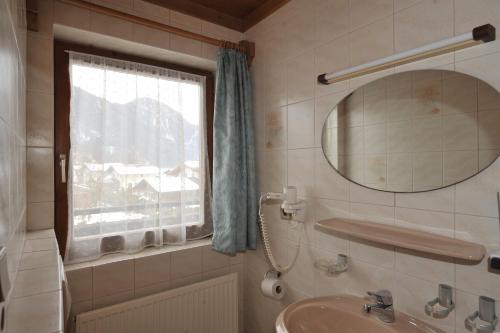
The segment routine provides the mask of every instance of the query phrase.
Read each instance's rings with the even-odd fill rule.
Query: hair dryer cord
[[[302,232],[299,234],[299,238],[296,247],[296,251],[292,261],[287,264],[289,265],[283,266],[279,265],[273,255],[271,245],[269,233],[267,223],[265,222],[264,215],[262,211],[262,205],[265,200],[265,195],[261,195],[259,201],[259,210],[258,214],[259,216],[259,227],[264,248],[264,252],[267,259],[270,264],[274,270],[283,273],[288,272],[292,268],[296,261],[298,257],[300,251],[300,247]]]

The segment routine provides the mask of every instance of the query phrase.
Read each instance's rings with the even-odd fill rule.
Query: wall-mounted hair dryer
[[[264,246],[264,252],[270,264],[276,272],[286,272],[291,269],[297,258],[300,248],[300,235],[296,247],[296,253],[291,262],[287,266],[282,266],[278,264],[273,255],[270,242],[268,227],[263,215],[262,208],[263,203],[270,200],[281,200],[280,211],[281,218],[298,222],[304,222],[306,215],[306,201],[297,199],[297,189],[293,186],[284,187],[283,193],[277,193],[269,192],[261,194],[259,202],[259,225],[262,239]]]
[[[262,193],[261,199],[268,200],[282,200],[280,208],[280,213],[282,218],[288,220],[293,220],[299,222],[304,222],[305,218],[305,211],[306,205],[304,200],[299,200],[297,197],[297,188],[294,186],[288,186],[283,188],[283,192],[279,193],[273,192]]]

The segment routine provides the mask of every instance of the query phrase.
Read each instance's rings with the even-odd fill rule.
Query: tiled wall
[[[26,150],[25,135],[25,76],[26,24],[24,0],[0,0],[0,99],[2,104],[0,108],[0,246],[7,246],[7,252],[11,284],[14,281],[18,268],[24,242],[26,221],[26,163],[25,154]]]
[[[38,32],[28,32],[28,83],[27,106],[27,133],[28,213],[28,229],[32,230],[52,228],[54,223],[53,158],[53,123],[54,119],[53,108],[54,101],[53,86],[53,54],[54,24],[75,28],[163,49],[167,49],[192,56],[211,60],[215,60],[216,48],[211,45],[177,36],[92,12],[53,0],[38,0]],[[213,37],[237,42],[243,38],[241,33],[139,0],[103,0],[92,2],[184,29]]]
[[[62,290],[59,256],[54,230],[49,229],[41,231],[26,232],[24,246],[15,283],[12,287],[12,296],[7,311],[6,332],[13,333],[62,333],[63,325],[60,319],[63,317],[61,312],[63,295]]]
[[[73,310],[75,314],[145,296],[231,273],[237,272],[239,277],[240,295],[242,295],[243,282],[243,255],[231,257],[213,251],[208,241],[203,241],[206,245],[201,246],[178,248],[171,252],[165,252],[165,250],[147,250],[138,254],[135,258],[131,256],[122,256],[121,260],[113,259],[113,262],[101,263],[92,267],[87,264],[70,266],[66,270],[73,302]],[[243,320],[243,300],[240,296],[240,319]],[[109,260],[103,257],[104,261]]]
[[[476,176],[455,186],[422,194],[395,194],[366,189],[351,183],[337,174],[324,159],[320,142],[322,125],[326,116],[338,101],[363,84],[391,73],[413,69],[440,68],[462,72],[476,77],[500,90],[500,41],[418,62],[364,77],[325,86],[316,84],[316,76],[325,72],[335,71],[468,31],[474,27],[488,22],[500,28],[500,2],[491,0],[378,0],[374,1],[352,0],[294,0],[247,32],[244,37],[256,42],[256,57],[252,67],[254,86],[260,186],[262,191],[280,191],[283,184],[295,185],[308,203],[309,212],[299,258],[293,269],[283,277],[289,289],[284,301],[276,301],[263,297],[258,290],[263,275],[268,268],[261,249],[246,254],[245,317],[246,332],[272,332],[276,316],[290,302],[306,297],[341,293],[364,294],[366,290],[385,288],[391,290],[395,298],[395,308],[421,318],[450,332],[464,332],[463,319],[477,309],[477,295],[487,295],[500,301],[500,274],[487,272],[486,259],[477,265],[465,265],[455,261],[374,244],[329,236],[312,229],[316,220],[338,216],[357,218],[420,229],[484,244],[490,252],[500,247],[497,193],[500,189],[500,160]],[[269,221],[273,248],[280,261],[284,262],[294,254],[297,231],[278,218],[278,206],[270,206],[264,210]],[[438,283],[448,283],[456,288],[456,309],[445,319],[431,319],[424,314],[424,303],[436,297]],[[351,259],[348,271],[336,277],[329,277],[314,268],[313,261],[320,258],[334,259],[337,253],[347,253]]]

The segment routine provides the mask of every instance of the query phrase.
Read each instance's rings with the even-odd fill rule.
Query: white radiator
[[[238,298],[237,273],[228,275],[137,299],[77,315],[76,320],[76,333],[82,333],[230,333],[238,333]]]

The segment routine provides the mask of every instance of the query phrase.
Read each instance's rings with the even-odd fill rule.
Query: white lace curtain
[[[140,251],[143,247],[182,243],[187,240],[209,236],[212,232],[210,205],[210,184],[207,153],[204,99],[205,77],[152,66],[91,55],[71,52],[69,65],[71,86],[69,175],[68,182],[69,225],[66,262],[74,262],[94,259],[106,253]]]

